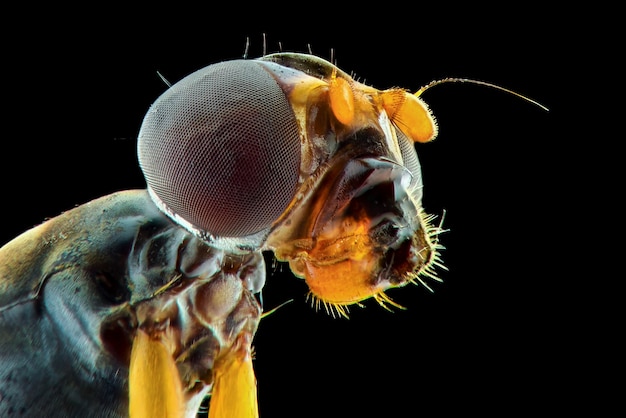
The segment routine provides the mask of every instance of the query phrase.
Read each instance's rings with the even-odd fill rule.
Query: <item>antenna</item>
[[[463,78],[450,77],[442,79],[431,81],[430,83],[422,87],[416,92],[414,93],[418,98],[422,94],[427,90],[437,85],[450,82],[455,82],[468,83],[485,86],[506,92],[533,104],[548,112],[550,112],[548,108],[540,103],[528,97],[516,92],[506,88],[490,83],[478,80]]]

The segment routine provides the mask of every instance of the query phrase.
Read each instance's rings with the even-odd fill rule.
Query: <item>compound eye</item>
[[[419,201],[421,201],[423,185],[422,180],[421,167],[415,147],[415,143],[411,140],[400,130],[396,128],[396,135],[405,167],[411,172],[412,178],[409,188],[413,191],[413,196]]]
[[[138,159],[148,186],[159,201],[160,205],[201,231],[222,237],[242,237],[267,229],[283,213],[292,199],[298,183],[301,157],[300,136],[297,121],[289,102],[273,77],[254,61],[235,60],[212,65],[189,75],[171,87],[153,103],[145,117],[138,136]]]

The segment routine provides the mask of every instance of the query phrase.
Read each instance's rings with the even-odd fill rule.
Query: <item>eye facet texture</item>
[[[168,209],[198,229],[216,236],[241,237],[253,234],[269,227],[284,211],[294,195],[300,174],[301,147],[298,126],[292,109],[282,90],[271,75],[254,61],[234,60],[211,65],[184,78],[169,89],[155,101],[145,116],[138,138],[138,158],[148,186]]]
[[[422,191],[423,187],[421,171],[421,165],[418,158],[414,143],[404,134],[397,128],[396,135],[405,167],[411,172],[412,176],[410,188],[414,190],[414,197],[419,203],[422,198]]]

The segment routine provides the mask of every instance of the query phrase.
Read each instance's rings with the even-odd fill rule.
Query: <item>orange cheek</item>
[[[304,278],[312,294],[323,301],[332,303],[343,304],[355,303],[368,298],[380,292],[383,288],[375,283],[373,272],[377,271],[377,261],[373,256],[360,259],[347,259],[331,265],[319,266],[308,261],[304,261]]]

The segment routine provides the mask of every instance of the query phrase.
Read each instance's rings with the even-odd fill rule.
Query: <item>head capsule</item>
[[[212,65],[189,75],[166,91],[150,108],[141,127],[138,140],[139,161],[153,199],[159,208],[180,224],[215,246],[231,250],[270,249],[281,261],[287,261],[295,274],[304,278],[316,300],[338,306],[349,305],[370,297],[385,301],[384,289],[415,281],[419,273],[429,269],[437,254],[433,230],[421,208],[422,188],[420,166],[413,143],[430,141],[438,133],[434,119],[421,99],[401,89],[378,90],[357,82],[329,62],[311,55],[283,53],[268,55],[256,60],[235,60]]]

